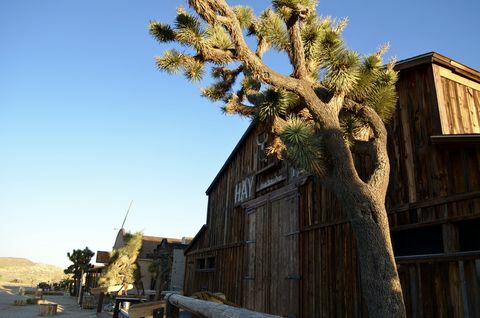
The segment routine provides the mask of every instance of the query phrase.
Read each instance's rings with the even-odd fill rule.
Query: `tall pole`
[[[131,200],[131,201],[128,208],[124,219],[122,224],[121,229],[122,229],[125,223],[127,218],[133,202],[133,200]]]

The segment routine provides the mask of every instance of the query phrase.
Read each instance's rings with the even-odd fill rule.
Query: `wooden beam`
[[[199,316],[209,318],[222,318],[226,317],[233,318],[278,318],[281,316],[278,316],[261,313],[256,312],[242,308],[237,308],[221,304],[191,298],[175,294],[168,294],[166,298],[169,304]]]
[[[430,141],[431,139],[432,144],[446,144],[449,146],[456,146],[465,145],[469,144],[474,145],[480,144],[480,134],[449,134],[445,135],[438,135],[430,136]]]
[[[152,316],[154,311],[157,309],[162,308],[166,308],[166,301],[164,300],[159,300],[161,301],[156,301],[138,304],[137,304],[130,306],[129,311],[129,317],[132,318],[137,318],[149,316]]]
[[[392,208],[387,209],[389,214],[402,212],[406,212],[413,209],[422,208],[426,208],[454,202],[463,201],[473,199],[480,198],[480,191],[473,191],[465,193],[456,194],[449,196],[437,198],[434,199],[410,203]]]
[[[402,256],[395,257],[395,259],[397,264],[414,263],[423,263],[455,261],[471,259],[480,259],[480,251],[475,251],[473,252],[462,252],[452,253],[430,254],[424,255]]]
[[[465,86],[469,87],[478,91],[480,91],[480,83],[477,82],[464,77],[456,74],[454,73],[450,70],[445,68],[439,67],[439,74],[440,76],[461,84]]]

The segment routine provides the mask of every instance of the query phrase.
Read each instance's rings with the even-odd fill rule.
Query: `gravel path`
[[[17,295],[19,287],[17,286],[0,285],[0,318],[39,318],[40,306],[36,305],[14,306],[13,304],[14,300],[25,299],[29,297]],[[88,318],[93,317],[97,318],[96,311],[93,309],[89,310],[80,308],[76,302],[75,298],[68,296],[53,296],[45,295],[44,299],[58,304],[58,310],[57,317],[69,317]]]

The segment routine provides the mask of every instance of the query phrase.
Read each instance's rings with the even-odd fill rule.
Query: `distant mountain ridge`
[[[35,285],[41,282],[56,282],[61,280],[65,275],[62,268],[52,265],[33,262],[25,258],[5,257],[0,257],[0,281],[2,282],[19,283]]]

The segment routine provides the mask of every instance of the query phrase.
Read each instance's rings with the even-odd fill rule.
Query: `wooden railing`
[[[131,318],[139,318],[147,316],[173,318],[179,318],[181,311],[195,315],[195,317],[212,318],[222,318],[226,317],[233,318],[281,318],[277,316],[256,312],[242,308],[233,307],[224,304],[196,299],[172,293],[168,293],[165,298],[165,300],[134,305],[130,307],[129,316]]]

